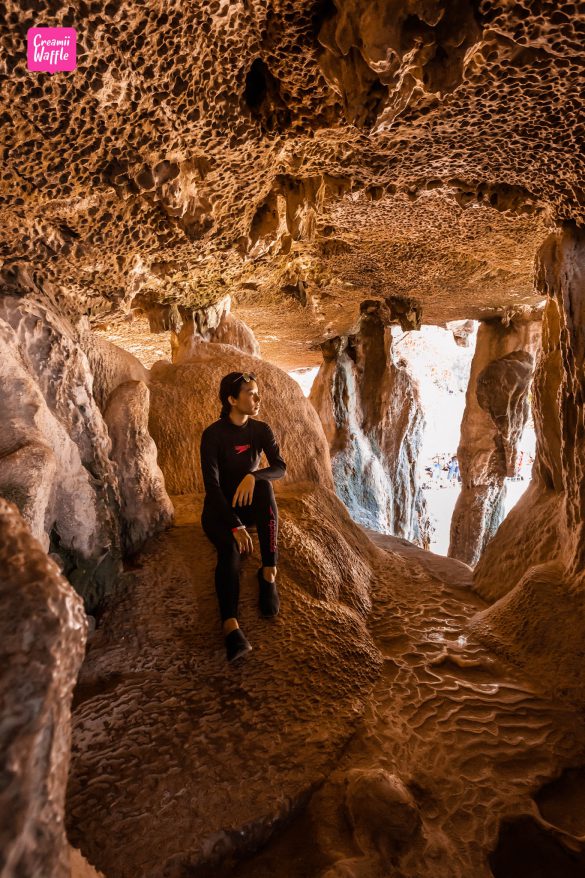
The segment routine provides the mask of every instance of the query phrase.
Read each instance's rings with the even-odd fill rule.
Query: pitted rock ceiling
[[[61,307],[74,314],[88,313],[94,322],[115,320],[138,308],[148,311],[155,302],[192,309],[232,292],[251,323],[266,310],[277,315],[290,303],[289,319],[278,335],[298,365],[311,361],[309,345],[352,328],[362,299],[405,295],[421,301],[425,323],[492,315],[503,308],[538,302],[532,279],[535,250],[552,221],[583,218],[579,116],[582,92],[582,20],[574,3],[362,0],[199,2],[79,2],[74,6],[44,2],[0,3],[9,26],[1,40],[6,77],[2,87],[1,261],[4,286],[28,287],[32,277],[56,282]],[[30,73],[26,67],[26,30],[44,24],[77,27],[79,67],[71,74]]]

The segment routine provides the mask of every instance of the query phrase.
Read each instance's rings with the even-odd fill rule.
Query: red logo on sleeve
[[[242,453],[251,448],[250,444],[245,444],[247,445],[238,445],[234,446],[235,450],[238,454]]]

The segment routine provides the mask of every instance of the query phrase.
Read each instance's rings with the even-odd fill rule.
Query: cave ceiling
[[[264,351],[292,366],[314,363],[319,340],[352,330],[362,300],[403,296],[420,301],[425,324],[489,315],[540,301],[533,285],[534,253],[553,222],[583,219],[582,163],[583,19],[574,3],[358,0],[201,2],[82,2],[1,3],[8,27],[3,31],[1,245],[2,278],[5,290],[44,286],[71,315],[87,314],[95,325],[110,325],[161,304],[191,310],[231,294],[237,311],[256,331]],[[48,24],[77,28],[78,67],[73,73],[51,75],[26,70],[26,30]]]

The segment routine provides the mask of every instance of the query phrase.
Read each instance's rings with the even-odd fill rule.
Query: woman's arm
[[[215,508],[222,516],[232,529],[244,526],[226,499],[220,486],[218,457],[216,444],[205,430],[201,439],[200,452],[201,466],[206,494]]]
[[[270,465],[260,470],[253,471],[252,474],[256,480],[273,480],[281,478],[285,475],[286,469],[286,464],[281,455],[279,446],[270,427],[266,424],[263,424],[263,431],[261,436],[262,448]]]

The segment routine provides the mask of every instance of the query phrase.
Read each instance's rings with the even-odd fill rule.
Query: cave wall
[[[82,601],[31,533],[29,526],[12,503],[0,497],[0,699],[3,715],[0,731],[0,870],[3,878],[21,878],[25,876],[50,876],[54,878],[69,878],[69,851],[65,835],[63,815],[71,745],[70,707],[73,689],[84,652],[87,627]]]
[[[496,532],[504,517],[505,477],[514,475],[516,463],[516,449],[529,414],[528,394],[532,377],[534,357],[541,335],[540,322],[530,311],[512,319],[497,318],[480,323],[471,369],[457,455],[463,484],[452,517],[449,556],[473,565],[477,563],[485,547]]]
[[[585,299],[585,231],[567,223],[544,241],[537,258],[537,284],[549,297],[544,319],[542,348],[535,375],[534,404],[537,448],[532,485],[491,541],[475,571],[474,583],[480,593],[495,603],[476,618],[475,629],[498,650],[539,677],[541,682],[582,703],[585,695],[582,673],[582,656],[585,650],[585,603],[583,599],[584,522],[585,516],[583,466],[584,431]]]
[[[39,289],[39,297],[0,295],[0,395],[3,417],[0,427],[0,495],[17,505],[35,538],[58,559],[64,573],[84,599],[88,608],[94,607],[111,588],[121,570],[122,554],[136,549],[144,539],[168,524],[172,514],[162,475],[156,466],[156,451],[147,433],[148,391],[145,381],[137,381],[143,387],[141,404],[113,411],[112,396],[130,378],[148,379],[148,372],[132,355],[90,335],[86,326],[75,327]],[[105,409],[109,401],[108,425],[99,405]]]
[[[376,303],[362,309],[359,332],[347,337],[334,339],[322,345],[324,361],[313,383],[310,399],[321,419],[329,445],[336,491],[356,521],[376,530],[397,535],[424,545],[427,538],[428,524],[424,499],[416,477],[418,451],[421,443],[424,420],[415,383],[407,370],[396,365],[392,356],[392,337],[384,316],[384,309]]]

